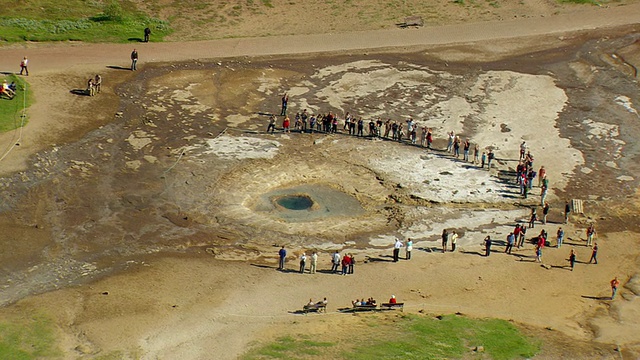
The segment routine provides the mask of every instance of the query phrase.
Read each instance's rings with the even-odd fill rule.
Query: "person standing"
[[[481,158],[481,168],[484,168],[486,160],[487,156],[486,158],[486,154],[487,153],[483,152]]]
[[[286,93],[282,96],[281,101],[282,106],[281,108],[281,112],[280,116],[286,116],[286,113],[288,104],[289,96],[288,98],[288,93]]]
[[[450,251],[455,252],[456,248],[457,241],[458,235],[456,231],[454,230],[453,230],[450,236],[451,243],[452,249],[452,250]]]
[[[519,237],[518,248],[523,247],[525,241],[527,228],[523,223],[520,227]]]
[[[151,31],[152,30],[148,27],[147,26],[144,30],[144,42],[149,42]]]
[[[595,264],[598,264],[597,257],[598,249],[598,245],[596,242],[592,248],[592,253],[591,257],[589,261],[589,264],[591,264],[593,260]]]
[[[282,270],[281,271],[285,269],[285,261],[287,253],[284,244],[279,251],[279,265],[278,270]]]
[[[537,245],[536,246],[536,261],[538,262],[542,262],[542,248],[539,244]]]
[[[431,145],[433,141],[433,135],[432,130],[430,127],[427,132],[427,148],[430,149],[431,149]]]
[[[541,191],[541,206],[545,206],[543,205],[545,204],[548,191],[548,190],[547,186],[543,185],[542,184]]]
[[[534,228],[535,226],[535,222],[537,219],[537,214],[536,209],[534,206],[531,210],[530,218],[529,223],[529,228]]]
[[[543,218],[542,223],[545,224],[547,223],[547,216],[549,212],[550,208],[549,204],[546,202],[544,203],[543,212]]]
[[[487,166],[489,171],[491,168],[491,164],[492,162],[495,158],[495,154],[494,154],[492,149],[490,149],[487,156],[488,157],[488,161]]]
[[[348,269],[351,262],[351,256],[350,258],[349,254],[345,254],[342,258],[342,263],[341,261],[342,269],[341,274],[344,275],[345,275],[348,273]]]
[[[505,253],[511,254],[511,252],[515,242],[515,236],[513,232],[511,232],[507,237],[507,244],[505,249]]]
[[[546,177],[546,170],[544,166],[541,166],[538,172],[538,186],[541,187],[542,187],[543,181]]]
[[[487,258],[490,254],[491,250],[492,241],[490,237],[491,236],[487,236],[484,240],[485,250],[485,255]]]
[[[474,165],[479,162],[479,146],[480,145],[476,144],[474,146],[474,158],[473,163]]]
[[[290,132],[290,118],[286,116],[285,117],[283,121],[283,132],[286,133]]]
[[[445,253],[446,251],[448,241],[449,237],[449,234],[447,229],[443,229],[442,238],[442,252]]]
[[[28,58],[25,56],[22,60],[20,64],[20,67],[21,69],[19,74],[22,75],[24,71],[27,77],[29,75],[28,66]]]
[[[267,129],[267,133],[271,132],[272,134],[275,132],[276,116],[272,114],[269,119],[269,123]]]
[[[588,227],[587,232],[587,246],[592,246],[592,243],[594,238],[596,234],[595,226],[593,223]]]
[[[306,253],[303,253],[301,257],[300,258],[300,267],[299,272],[303,275],[306,267],[307,258]]]
[[[341,261],[341,257],[338,250],[336,250],[333,255],[332,258],[332,270],[331,268],[332,273],[337,273],[339,265],[340,265]]]
[[[464,140],[463,147],[463,159],[466,163],[467,162],[469,161],[470,143],[470,142],[468,138]]]
[[[575,270],[574,269],[575,264],[576,260],[576,254],[574,250],[575,249],[571,249],[569,259],[571,271]]]
[[[565,202],[564,217],[564,224],[567,224],[569,220],[569,216],[571,211],[571,209],[570,205],[568,201]]]
[[[131,67],[131,71],[133,71],[137,70],[138,54],[137,50],[135,49],[134,49],[131,54],[131,62],[132,60]]]
[[[398,239],[396,238],[394,246],[393,255],[393,262],[398,262],[399,260],[399,256],[400,248],[404,246],[403,245],[402,242]]]
[[[620,280],[619,282],[617,275],[614,279],[612,279],[610,283],[612,292],[611,299],[612,300],[614,299],[617,292],[617,290],[620,284]]]
[[[406,252],[406,257],[405,255],[406,260],[410,260],[411,258],[411,254],[413,246],[413,242],[411,238],[408,238],[406,242],[405,250]]]
[[[354,255],[350,253],[349,256],[350,260],[348,266],[348,274],[354,274],[354,270],[355,260]]]
[[[310,261],[310,274],[315,274],[316,272],[317,265],[318,255],[316,251],[314,251],[311,256]]]
[[[98,74],[96,74],[94,80],[94,84],[96,94],[101,92],[101,87],[102,79],[100,75]]]
[[[560,248],[562,245],[564,237],[564,230],[561,228],[563,227],[559,227],[557,231],[557,248]]]

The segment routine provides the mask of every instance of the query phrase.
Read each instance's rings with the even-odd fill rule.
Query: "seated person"
[[[376,300],[372,298],[371,297],[368,301],[369,306],[370,305],[374,305],[375,307],[376,303]]]
[[[326,297],[321,301],[319,301],[315,304],[318,305],[326,306],[328,302]]]
[[[9,89],[15,92],[17,90],[17,86],[14,80],[13,83],[12,81],[10,85],[9,83]]]
[[[310,299],[307,305],[308,306],[310,307],[315,306],[315,301],[314,303],[312,299]]]
[[[10,98],[13,98],[15,94],[15,92],[9,88],[9,86],[6,80],[4,80],[2,84],[2,92]]]
[[[396,304],[397,302],[395,295],[392,295],[390,299],[389,300],[389,304]]]

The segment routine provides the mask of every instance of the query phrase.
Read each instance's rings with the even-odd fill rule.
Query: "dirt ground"
[[[548,2],[526,2],[541,18],[522,20],[531,34],[492,39],[497,23],[460,24],[455,31],[474,33],[485,26],[485,40],[418,45],[362,50],[357,41],[340,51],[308,54],[336,40],[333,35],[311,36],[301,54],[246,53],[255,56],[217,57],[193,47],[228,46],[228,42],[153,44],[152,57],[138,72],[123,71],[119,53],[131,51],[128,45],[65,45],[2,49],[3,56],[26,51],[51,60],[28,78],[37,100],[29,110],[30,121],[16,147],[1,161],[0,252],[0,320],[27,318],[36,310],[53,317],[65,358],[90,358],[118,352],[122,358],[177,359],[237,358],[251,345],[285,334],[312,333],[340,335],[341,324],[360,320],[334,312],[356,298],[396,296],[406,302],[406,312],[455,313],[513,320],[546,341],[540,358],[637,358],[640,354],[639,294],[638,147],[638,24],[610,27],[623,19],[618,9],[580,8],[581,24],[568,7],[550,7]],[[278,112],[282,92],[290,93],[289,114],[306,109],[313,113],[353,113],[368,120],[379,116],[404,122],[410,117],[435,130],[435,151],[404,143],[351,137],[340,130],[338,134],[265,133],[268,113]],[[552,235],[561,225],[569,236],[562,249],[545,248],[544,266],[535,262],[532,243],[506,256],[502,241],[516,222],[526,221],[530,208],[540,202],[538,187],[526,201],[519,196],[512,177],[520,142],[526,141],[536,158],[536,166],[545,165],[551,179],[549,223],[529,230],[529,238],[544,228]],[[453,131],[497,153],[497,163],[489,172],[444,153],[446,132]],[[358,260],[355,275],[339,276],[327,272],[332,251],[353,252]],[[285,211],[272,204],[277,195],[307,194],[317,203],[314,211]],[[97,71],[107,80],[102,93],[92,98],[54,89],[78,88]],[[394,237],[415,239],[413,260],[391,263],[389,254]],[[321,254],[318,275],[296,274],[297,255],[315,250]],[[303,317],[290,314],[309,299],[329,298],[329,314]],[[591,250],[585,244],[585,227],[596,221],[600,251],[598,265],[587,264]],[[439,235],[445,227],[461,233],[456,253],[439,253]],[[566,199],[583,199],[585,211],[563,226],[561,210]],[[289,271],[275,271],[280,244],[290,249]],[[619,275],[624,285],[615,301],[606,300],[612,278]],[[480,242],[488,234],[498,240],[491,257],[483,257]],[[19,132],[0,135],[2,154],[16,142]],[[578,267],[568,272],[566,259],[571,248],[578,252]],[[640,13],[638,5],[627,5],[624,12],[631,17]],[[449,7],[442,19],[453,19],[461,8]],[[90,49],[85,61],[69,61]],[[365,43],[381,32],[361,34]],[[584,30],[596,17],[600,28]],[[240,39],[232,47],[244,51]],[[536,21],[546,26],[541,36]],[[501,20],[505,14],[481,19]]]

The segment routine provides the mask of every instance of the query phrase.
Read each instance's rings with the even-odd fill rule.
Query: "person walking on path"
[[[20,64],[20,68],[21,68],[19,75],[23,75],[23,72],[25,72],[26,76],[29,76],[28,65],[28,58],[25,56],[22,60]]]
[[[303,253],[301,257],[300,258],[300,267],[299,272],[303,275],[306,267],[307,259],[306,253]]]
[[[285,261],[287,253],[284,244],[279,251],[279,265],[278,270],[282,270],[281,271],[285,269]]]
[[[393,252],[393,262],[398,262],[399,260],[399,256],[400,248],[404,246],[403,245],[402,242],[398,239],[396,239],[395,242]]]
[[[569,259],[571,271],[575,270],[574,269],[575,264],[576,260],[576,254],[574,249],[571,249]]]
[[[288,93],[286,93],[282,96],[281,100],[281,104],[282,104],[280,116],[286,116],[286,114],[288,103],[289,98]]]
[[[614,279],[612,279],[610,283],[611,287],[612,294],[611,295],[611,300],[613,300],[614,299],[617,292],[617,290],[620,284],[620,280],[619,282],[617,275]]]
[[[408,238],[406,242],[405,248],[406,256],[405,255],[406,260],[410,260],[411,258],[411,254],[413,246],[413,242],[411,238]]]
[[[134,49],[131,54],[131,62],[132,60],[131,67],[131,71],[133,71],[137,70],[138,54],[137,50],[135,49]]]
[[[560,248],[562,245],[564,237],[564,230],[561,228],[563,227],[559,227],[557,231],[557,248]]]
[[[598,245],[596,242],[592,248],[592,253],[591,257],[589,261],[589,265],[590,264],[592,263],[593,260],[594,264],[598,264],[597,257],[598,249]]]
[[[310,274],[314,274],[316,273],[317,265],[318,255],[316,251],[314,251],[311,256],[310,261]]]
[[[339,250],[336,250],[333,255],[332,258],[332,270],[331,268],[332,273],[337,273],[339,267],[341,262],[341,257],[338,251]]]
[[[492,242],[492,241],[489,235],[484,239],[485,253],[485,257],[487,257],[490,255]]]
[[[447,229],[443,229],[442,238],[442,252],[445,253],[446,251],[448,241],[449,237],[449,234]]]
[[[566,200],[565,204],[564,215],[564,224],[568,224],[570,212],[571,212],[571,207],[568,200],[567,202]]]
[[[450,236],[451,240],[452,252],[455,252],[456,248],[456,246],[458,235],[456,231],[452,231],[452,232]]]
[[[592,246],[592,243],[596,233],[595,225],[592,222],[588,228],[586,232],[587,232],[587,246]]]
[[[149,42],[151,31],[152,30],[148,27],[147,26],[144,30],[144,43]]]

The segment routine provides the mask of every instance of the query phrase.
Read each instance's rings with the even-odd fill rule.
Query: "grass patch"
[[[28,84],[23,78],[15,75],[9,75],[4,77],[0,77],[0,82],[5,79],[10,83],[16,81],[17,87],[16,96],[11,100],[4,98],[0,98],[0,132],[5,132],[13,130],[20,127],[22,121],[21,116],[23,112],[23,105],[25,105],[25,89],[27,89],[26,94],[26,106],[27,108],[32,104],[33,100],[32,92],[29,91]],[[27,119],[25,117],[25,125]]]
[[[381,359],[447,359],[466,358],[475,354],[470,350],[477,346],[484,347],[484,352],[476,354],[481,358],[489,358],[499,360],[529,358],[539,352],[541,345],[539,341],[525,337],[516,326],[506,321],[497,319],[473,319],[461,316],[449,315],[438,318],[411,315],[392,319],[393,321],[375,318],[367,319],[366,328],[354,329],[343,337],[335,334],[340,339],[337,343],[323,342],[322,338],[316,337],[314,342],[304,338],[284,337],[253,350],[242,358],[246,360],[261,359],[333,359],[358,360]]]
[[[301,338],[297,339],[289,336],[285,337],[282,337],[271,343],[251,351],[242,358],[246,360],[267,359],[300,359],[301,356],[308,357],[313,357],[322,355],[322,350],[337,345],[334,343],[313,341],[306,338]]]
[[[0,323],[0,360],[8,359],[15,360],[24,360],[50,358],[61,358],[61,353],[55,344],[54,328],[51,320],[41,315],[36,315],[30,321],[19,323],[15,322],[9,323]]]
[[[101,5],[94,1],[83,1],[73,0],[64,2],[43,0],[29,2],[29,6],[18,8],[14,4],[22,5],[23,2],[11,2],[7,9],[3,9],[0,19],[0,41],[9,42],[34,41],[65,41],[69,40],[91,42],[117,42],[140,41],[143,36],[143,29],[148,26],[152,31],[151,41],[159,41],[171,32],[168,22],[149,17],[137,10],[135,6],[126,2],[122,3],[114,0]],[[30,6],[36,4],[42,6]]]

